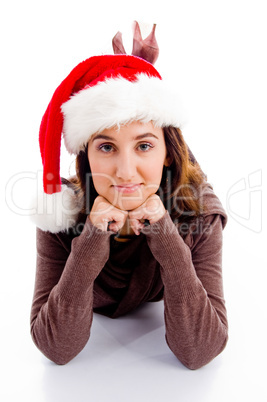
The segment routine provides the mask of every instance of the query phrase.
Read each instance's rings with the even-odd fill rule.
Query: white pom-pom
[[[31,219],[36,225],[36,226],[44,231],[48,231],[52,233],[56,233],[67,230],[74,226],[77,221],[78,215],[82,207],[81,203],[72,189],[65,185],[62,185],[61,191],[53,194],[39,193],[34,206],[35,213],[31,215]]]

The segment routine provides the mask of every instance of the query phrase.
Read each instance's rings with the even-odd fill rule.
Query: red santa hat
[[[148,122],[152,121],[157,128],[171,125],[177,127],[181,126],[181,117],[171,90],[167,88],[159,73],[152,64],[138,57],[129,55],[103,55],[89,58],[76,66],[55,91],[41,122],[39,140],[41,154],[43,166],[43,189],[45,194],[42,204],[51,210],[50,214],[40,212],[39,208],[34,220],[41,229],[56,232],[68,229],[76,219],[79,209],[76,203],[76,197],[72,190],[61,184],[60,171],[60,148],[62,134],[68,152],[76,155],[83,150],[92,135],[105,129],[126,124],[133,121]]]

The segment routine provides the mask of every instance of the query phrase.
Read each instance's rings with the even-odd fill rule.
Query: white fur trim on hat
[[[71,153],[78,154],[86,145],[93,134],[101,132],[105,129],[129,123],[133,121],[139,121],[145,123],[152,121],[158,127],[162,127],[171,125],[179,128],[183,122],[183,113],[181,110],[181,106],[177,101],[177,96],[168,88],[163,80],[142,73],[137,75],[137,80],[133,82],[121,77],[109,79],[91,87],[87,87],[71,97],[71,98],[60,107],[64,116],[63,133],[66,148]]]
[[[36,225],[38,227],[44,231],[48,231],[52,233],[56,233],[70,229],[76,223],[81,207],[76,195],[72,189],[65,185],[62,185],[61,191],[53,194],[47,194],[43,192],[39,193],[34,205],[35,213],[31,217],[31,219]]]

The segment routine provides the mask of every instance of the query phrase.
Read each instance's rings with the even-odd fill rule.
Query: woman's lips
[[[141,184],[122,184],[120,185],[114,185],[115,190],[119,192],[121,192],[125,194],[129,194],[133,193],[137,191],[141,188]]]

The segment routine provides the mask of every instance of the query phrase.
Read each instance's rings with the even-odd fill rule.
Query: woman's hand
[[[107,231],[109,226],[110,230],[116,233],[122,228],[125,222],[128,215],[128,211],[123,211],[115,207],[111,204],[102,196],[98,196],[95,200],[92,209],[90,213],[90,220],[93,225],[103,231]]]
[[[138,235],[140,234],[140,230],[146,225],[144,223],[147,219],[151,225],[156,222],[163,217],[166,212],[165,208],[159,196],[153,194],[139,207],[129,212],[129,217],[131,226],[135,234]]]

